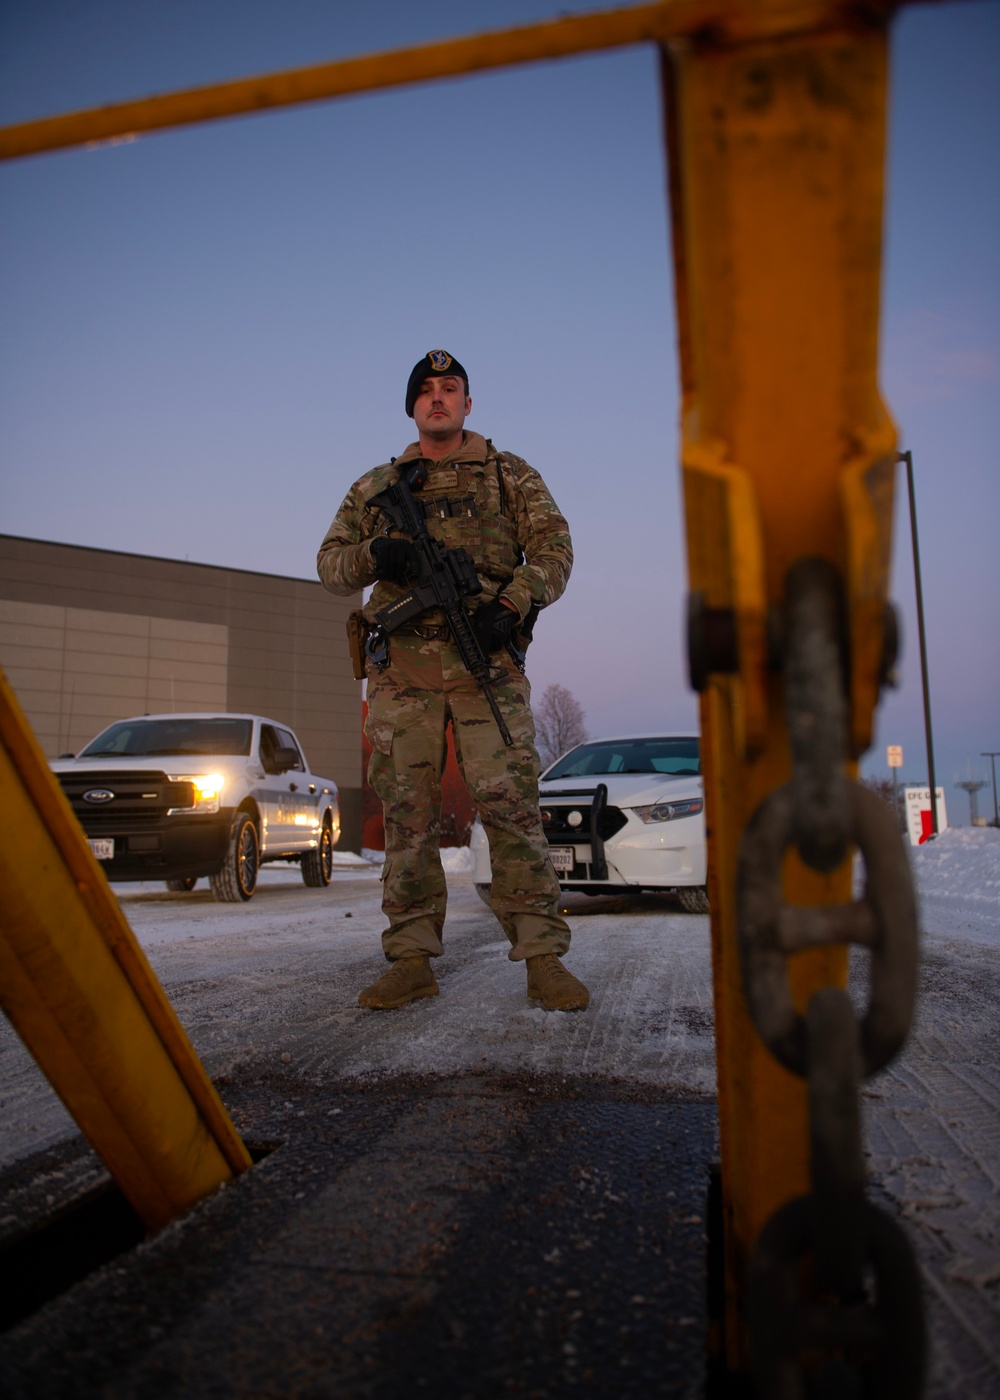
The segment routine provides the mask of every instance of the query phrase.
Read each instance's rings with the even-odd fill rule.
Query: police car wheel
[[[486,906],[492,909],[491,900],[491,883],[476,883],[475,888],[481,899]]]
[[[706,886],[678,888],[677,895],[682,908],[687,912],[695,914],[707,914],[709,910],[709,902]]]

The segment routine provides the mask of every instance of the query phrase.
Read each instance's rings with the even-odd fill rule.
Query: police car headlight
[[[171,775],[171,781],[188,782],[192,784],[194,789],[194,804],[191,810],[197,813],[214,813],[219,811],[221,794],[225,784],[225,776],[217,772],[206,775]]]
[[[632,809],[639,818],[645,823],[658,823],[699,814],[704,808],[703,798],[670,802],[662,802]]]

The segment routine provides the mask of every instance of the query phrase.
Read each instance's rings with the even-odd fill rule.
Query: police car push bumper
[[[656,891],[704,891],[707,873],[703,792],[696,736],[670,736],[616,741],[598,740],[580,747],[551,767],[540,783],[540,813],[551,860],[562,887],[568,891],[597,892],[620,886]],[[485,833],[477,821],[470,841],[474,881],[484,894],[491,881],[488,845]],[[592,778],[558,775],[575,766],[589,766],[584,750],[595,751],[595,759],[608,752],[613,772],[595,771]],[[573,752],[583,754],[583,762],[573,763]],[[683,772],[670,772],[669,767],[685,765]]]

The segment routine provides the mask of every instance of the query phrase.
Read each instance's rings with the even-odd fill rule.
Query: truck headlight
[[[186,810],[202,813],[214,813],[219,811],[221,793],[225,784],[225,776],[217,772],[205,775],[171,775],[171,781],[190,782],[194,789],[194,803],[192,808]]]
[[[639,818],[645,823],[658,823],[699,814],[703,810],[704,802],[701,798],[669,802],[661,802],[647,806],[632,809]]]

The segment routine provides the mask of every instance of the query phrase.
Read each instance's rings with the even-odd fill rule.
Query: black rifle
[[[483,591],[471,557],[464,548],[449,548],[430,535],[422,512],[413,495],[413,487],[420,489],[427,477],[427,465],[420,461],[399,477],[399,481],[370,499],[368,504],[382,509],[397,529],[410,538],[416,548],[420,567],[415,584],[407,594],[376,612],[376,619],[388,635],[406,623],[435,607],[442,610],[463,663],[483,693],[490,706],[505,746],[513,746],[513,740],[491,688],[509,674],[504,668],[493,666],[474,631],[462,598],[476,596]]]

